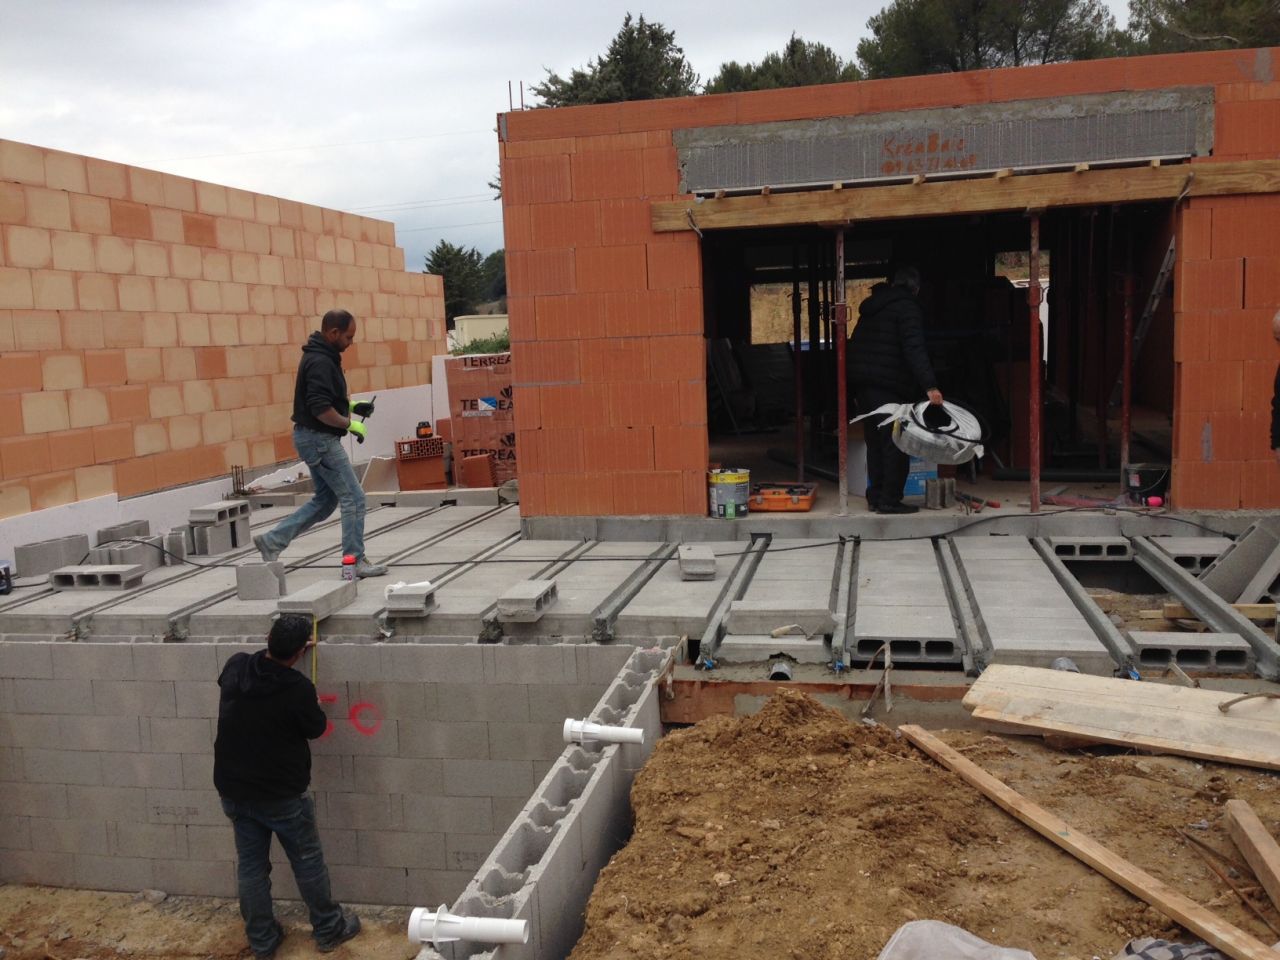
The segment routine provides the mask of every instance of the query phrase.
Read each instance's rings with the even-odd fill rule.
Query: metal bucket
[[[748,515],[749,511],[750,483],[749,470],[735,469],[710,470],[708,477],[709,515],[714,518],[731,519]]]

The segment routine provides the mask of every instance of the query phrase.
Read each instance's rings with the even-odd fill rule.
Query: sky
[[[628,10],[671,28],[696,72],[706,80],[726,61],[753,62],[782,47],[792,32],[826,44],[851,61],[868,19],[885,4],[881,0],[691,3],[686,0],[654,0],[645,6],[576,0],[527,3],[463,0],[0,0],[0,136],[390,220],[410,270],[421,270],[426,253],[441,239],[488,253],[503,246],[499,204],[486,184],[497,175],[496,115],[509,109],[508,88],[519,108],[519,89],[544,80],[548,68],[564,75],[604,52]],[[1122,26],[1127,20],[1127,0],[1106,0]]]

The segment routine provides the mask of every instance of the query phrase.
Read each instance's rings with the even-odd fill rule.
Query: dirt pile
[[[1039,959],[1111,957],[1132,937],[1145,935],[1192,940],[1158,913],[1028,830],[886,728],[858,725],[802,694],[783,690],[752,718],[715,718],[664,738],[634,785],[635,836],[602,873],[588,907],[585,931],[570,960],[619,960],[641,956],[677,960],[872,959],[897,927],[911,919],[934,918],[958,925],[992,942],[1031,950]],[[1276,939],[1239,904],[1175,831],[1195,824],[1204,840],[1230,851],[1220,806],[1233,796],[1246,798],[1272,828],[1280,814],[1278,779],[1265,773],[1169,758],[1057,753],[1032,740],[943,732],[942,738],[997,776],[1119,853],[1268,943]]]

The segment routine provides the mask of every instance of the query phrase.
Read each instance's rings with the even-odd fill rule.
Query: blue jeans
[[[298,536],[329,516],[340,504],[343,552],[360,558],[364,556],[364,540],[365,495],[338,436],[295,427],[293,441],[298,454],[310,470],[314,488],[313,498],[261,537],[262,542],[272,550],[281,551]]]
[[[272,835],[277,836],[290,862],[298,889],[309,911],[313,934],[317,941],[332,940],[342,931],[344,921],[341,906],[332,899],[329,878],[316,825],[314,801],[309,794],[287,799],[256,802],[221,800],[223,810],[233,824],[237,854],[237,877],[240,908],[250,946],[257,954],[272,950],[278,941],[272,903],[270,875],[272,867],[269,857]]]

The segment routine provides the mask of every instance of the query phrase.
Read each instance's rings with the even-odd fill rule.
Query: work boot
[[[252,539],[253,544],[258,550],[264,562],[272,562],[278,559],[281,551],[278,549],[272,549],[266,545],[265,534],[254,535]]]
[[[355,571],[357,578],[366,578],[383,576],[387,574],[388,570],[386,565],[370,563],[364,556],[360,556],[357,561]]]
[[[900,501],[892,504],[881,504],[876,509],[877,514],[889,514],[898,515],[913,514],[919,512],[919,507],[914,505],[908,505]]]
[[[273,920],[273,924],[277,935],[276,939],[270,947],[264,950],[253,949],[253,956],[258,960],[272,960],[275,956],[286,935],[286,931],[279,922]]]
[[[361,931],[361,923],[357,915],[344,912],[343,922],[337,933],[329,939],[323,940],[317,940],[317,950],[322,953],[331,952],[343,943],[355,937]]]

